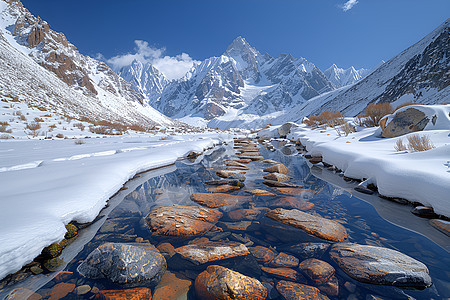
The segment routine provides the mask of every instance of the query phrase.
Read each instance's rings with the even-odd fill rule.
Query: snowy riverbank
[[[372,183],[376,185],[380,194],[389,197],[399,197],[414,202],[419,202],[426,206],[431,206],[436,213],[450,217],[450,141],[449,130],[431,130],[418,134],[428,134],[436,148],[422,152],[395,151],[394,147],[398,138],[379,138],[379,128],[358,128],[358,132],[352,133],[347,136],[339,136],[333,128],[321,129],[312,129],[303,124],[297,128],[293,128],[288,136],[289,139],[301,142],[312,156],[322,156],[324,162],[331,164],[342,170],[347,177],[363,180],[367,179],[366,183]],[[408,134],[401,137],[406,138]]]
[[[66,232],[64,225],[74,220],[80,222],[89,222],[95,219],[110,197],[120,189],[125,182],[140,172],[172,164],[180,157],[187,155],[191,151],[200,152],[207,148],[232,139],[232,135],[208,133],[177,136],[171,136],[161,141],[161,136],[129,137],[114,137],[95,139],[84,139],[85,144],[78,145],[72,140],[21,140],[0,142],[0,180],[2,184],[0,206],[0,278],[18,270],[23,265],[33,260],[44,247],[61,240]]]

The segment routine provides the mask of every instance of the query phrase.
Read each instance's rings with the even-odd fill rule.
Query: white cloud
[[[344,11],[345,12],[346,12],[351,9],[357,4],[358,4],[358,0],[350,0],[348,1],[339,7]]]
[[[165,48],[156,48],[149,46],[148,42],[140,40],[135,41],[136,46],[135,53],[131,53],[115,56],[105,61],[112,66],[116,70],[129,65],[135,60],[145,63],[149,62],[166,76],[169,80],[178,79],[184,76],[197,61],[193,60],[188,54],[184,53],[174,56],[164,56]],[[100,59],[104,55],[97,54]]]

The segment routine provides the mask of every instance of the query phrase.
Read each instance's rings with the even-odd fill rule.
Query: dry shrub
[[[404,102],[406,103],[400,104],[400,105],[396,107],[394,112],[400,109],[401,108],[408,106],[414,105],[418,105],[417,103],[410,101],[408,102]]]
[[[375,127],[379,125],[380,120],[385,116],[392,113],[393,111],[392,105],[389,103],[380,103],[378,104],[372,104],[368,105],[365,111],[365,120],[364,124],[371,127]]]
[[[86,130],[85,129],[85,125],[82,123],[74,123],[73,126],[74,127],[78,128],[82,131]]]
[[[50,128],[54,129],[57,128],[56,124],[51,124],[53,125],[49,125],[49,129]]]
[[[30,131],[34,138],[35,137],[37,136],[39,132],[38,131],[41,127],[40,123],[36,122],[31,122],[27,124],[26,128]]]
[[[395,150],[398,151],[406,151],[407,149],[405,145],[404,146],[403,141],[400,137],[396,142],[396,144],[394,146]]]
[[[51,117],[53,116],[51,114],[46,114],[42,116],[48,118]]]
[[[40,106],[41,107],[37,107],[38,110],[42,111],[46,111],[48,110],[44,107]]]
[[[307,125],[316,128],[324,125],[326,126],[333,127],[345,124],[345,121],[343,115],[339,112],[323,111],[319,116],[315,116],[313,115],[308,118],[306,118],[302,121]]]
[[[20,114],[20,120],[25,121],[28,119],[22,114],[21,116]]]
[[[36,123],[40,122],[44,122],[44,120],[42,118],[36,117],[35,116],[34,120]]]
[[[168,136],[163,136],[165,137],[161,137],[160,140],[167,140],[168,138]]]
[[[0,125],[9,126],[10,124],[6,121],[2,121],[1,123],[0,121]]]
[[[426,151],[435,148],[435,147],[431,140],[429,135],[423,135],[415,134],[407,137],[408,141],[408,150],[412,152]]]
[[[351,133],[352,133],[356,132],[356,128],[349,124],[351,123],[347,122],[345,124],[340,126],[340,128],[345,134],[345,136],[347,136]]]

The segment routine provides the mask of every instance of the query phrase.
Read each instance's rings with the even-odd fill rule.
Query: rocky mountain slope
[[[104,63],[79,53],[74,45],[68,42],[64,34],[53,31],[48,23],[30,13],[19,0],[0,0],[0,43],[2,76],[0,80],[0,89],[3,94],[14,97],[22,101],[26,101],[35,106],[41,106],[48,110],[83,120],[116,122],[124,124],[139,124],[143,126],[151,126],[161,124],[170,124],[174,122],[155,110],[147,104],[143,95],[134,89],[130,84],[115,73]]]
[[[450,30],[450,18],[432,32],[417,43],[402,52],[376,69],[369,75],[355,84],[313,98],[288,113],[273,120],[276,124],[288,121],[298,121],[303,117],[312,114],[317,114],[324,110],[341,111],[346,115],[353,116],[362,112],[368,104],[382,102],[391,102],[394,106],[409,101],[425,104],[437,104],[449,101],[450,97],[450,40],[449,36]]]

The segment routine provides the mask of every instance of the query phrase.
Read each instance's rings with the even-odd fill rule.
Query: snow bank
[[[73,140],[52,140],[4,141],[0,142],[0,181],[2,185],[0,193],[0,278],[18,270],[25,264],[30,262],[39,255],[45,246],[63,239],[65,232],[64,225],[73,220],[80,222],[90,222],[95,218],[111,196],[121,188],[123,184],[137,173],[154,168],[173,164],[176,160],[192,151],[200,152],[225,140],[232,140],[229,134],[210,134],[171,136],[162,141],[160,136],[150,137],[116,137],[96,139],[85,139],[86,143],[82,145],[76,145]]]
[[[420,202],[424,205],[433,207],[436,213],[450,217],[450,128],[443,130],[430,130],[426,132],[430,137],[436,148],[428,151],[411,153],[406,151],[398,152],[393,148],[398,138],[387,139],[379,137],[379,128],[359,128],[359,132],[353,133],[346,137],[337,135],[336,131],[331,128],[325,130],[319,129],[313,130],[303,124],[298,128],[293,129],[287,138],[294,140],[299,140],[312,155],[322,155],[323,161],[333,165],[344,171],[344,175],[350,177],[368,181],[377,185],[380,195],[404,198],[410,201]],[[414,134],[424,134],[419,132]]]

